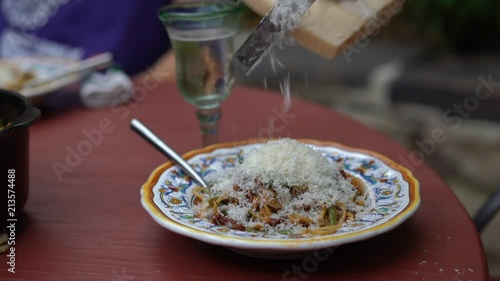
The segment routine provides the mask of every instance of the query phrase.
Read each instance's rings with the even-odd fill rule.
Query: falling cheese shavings
[[[276,27],[276,31],[271,33],[269,40],[271,44],[268,51],[273,70],[276,74],[276,65],[283,67],[283,65],[277,58],[275,54],[274,48],[278,47],[291,46],[295,45],[295,40],[289,33],[295,30],[300,25],[300,21],[303,15],[307,14],[310,4],[308,0],[290,0],[286,1],[280,1],[273,10],[269,18],[271,23]]]
[[[285,113],[288,112],[291,106],[291,102],[290,77],[290,73],[288,73],[288,75],[283,78],[281,82],[280,80],[280,88],[281,92],[284,97],[284,103],[283,108]]]
[[[276,74],[281,67],[282,70],[286,66],[277,58],[275,50],[276,47],[284,48],[286,46],[291,46],[295,45],[295,40],[289,33],[293,31],[300,25],[301,18],[307,13],[312,1],[313,0],[288,0],[286,1],[279,1],[278,3],[271,13],[269,19],[272,24],[276,27],[275,31],[271,33],[268,39],[271,43],[267,51],[269,58],[272,71]],[[284,77],[279,84],[282,95],[283,93],[284,99],[283,112],[287,113],[291,106],[290,76],[288,72],[288,76]],[[264,82],[264,86],[267,90],[267,79]]]
[[[297,26],[301,16],[306,12],[308,8],[306,4],[307,2],[303,0],[291,0],[287,1],[280,1],[276,6],[274,11],[270,17],[270,21],[275,25],[280,27],[283,31],[294,30]]]
[[[279,32],[273,33],[271,40],[273,43],[268,51],[271,67],[274,73],[278,73],[278,68],[285,68],[284,64],[277,58],[274,48],[278,47],[282,48],[285,46],[291,46],[295,45],[295,39],[288,33],[293,31],[300,25],[300,21],[303,15],[307,13],[310,6],[309,1],[299,0],[291,0],[289,1],[281,1],[278,3],[270,17],[270,21],[278,28]],[[290,74],[289,74],[283,78],[279,85],[284,98],[284,112],[287,113],[291,106]]]

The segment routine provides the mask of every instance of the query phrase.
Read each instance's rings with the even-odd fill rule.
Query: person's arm
[[[155,77],[161,77],[162,81],[175,81],[176,79],[175,60],[175,56],[173,50],[169,50],[161,56],[151,68],[143,72],[136,75],[135,78],[142,79],[148,76],[150,76],[156,73]]]
[[[176,81],[175,58],[174,52],[170,49],[159,58],[151,68],[143,72],[136,75],[135,77],[139,79],[142,77],[151,76],[151,72],[157,72],[164,81]],[[171,1],[167,1],[167,5],[168,4],[185,1],[186,0],[173,0]],[[167,36],[166,32],[164,36]]]

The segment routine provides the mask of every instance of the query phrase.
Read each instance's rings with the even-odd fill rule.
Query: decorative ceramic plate
[[[153,171],[148,181],[141,187],[141,204],[157,223],[173,232],[209,243],[226,247],[231,250],[250,256],[268,258],[294,258],[308,254],[312,251],[334,247],[370,238],[393,229],[400,225],[416,211],[420,204],[419,183],[407,169],[395,163],[386,157],[374,152],[347,147],[336,143],[311,140],[299,140],[320,152],[328,159],[339,163],[352,174],[363,180],[371,198],[370,210],[350,224],[346,224],[334,234],[318,236],[303,235],[271,234],[233,230],[196,217],[192,210],[193,198],[192,189],[198,185],[169,161]],[[219,144],[187,153],[183,157],[209,182],[234,168],[240,157],[259,147],[262,141],[249,141],[237,143]]]
[[[48,94],[79,80],[80,76],[76,75],[68,76],[40,86],[32,88],[26,88],[22,86],[34,78],[42,78],[51,72],[74,62],[75,60],[65,58],[51,57],[17,57],[13,58],[8,58],[0,60],[0,87],[18,91],[25,96],[30,99],[42,96]]]

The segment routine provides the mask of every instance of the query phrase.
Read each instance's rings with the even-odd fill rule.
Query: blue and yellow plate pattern
[[[300,256],[311,251],[333,247],[369,238],[394,229],[413,214],[420,204],[419,183],[408,170],[382,155],[371,151],[352,148],[335,143],[312,140],[299,140],[317,150],[330,160],[342,164],[345,170],[364,181],[370,196],[370,210],[350,224],[342,227],[337,233],[323,236],[272,234],[256,232],[237,231],[213,224],[206,220],[197,218],[192,210],[193,199],[192,190],[197,184],[174,165],[168,162],[155,169],[141,190],[141,201],[143,206],[157,223],[174,232],[209,243],[223,246],[240,253],[252,256],[268,258],[283,258]],[[189,152],[183,156],[208,182],[231,171],[242,157],[250,151],[259,147],[264,140],[253,140],[244,142],[220,144]]]

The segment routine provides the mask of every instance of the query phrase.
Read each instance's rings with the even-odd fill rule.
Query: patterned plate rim
[[[373,157],[381,161],[389,167],[400,173],[405,181],[408,183],[409,197],[409,202],[406,207],[387,221],[381,224],[358,231],[344,233],[337,235],[313,236],[309,238],[302,238],[299,240],[285,239],[274,239],[256,240],[249,238],[226,236],[193,228],[175,221],[166,216],[162,211],[154,202],[154,197],[153,188],[157,183],[160,177],[166,170],[174,165],[172,162],[166,162],[155,169],[141,188],[141,203],[144,208],[158,224],[176,233],[212,244],[236,248],[253,249],[290,249],[303,250],[337,246],[370,238],[389,231],[397,227],[414,214],[420,205],[421,199],[419,182],[410,171],[382,154],[369,150],[350,147],[339,143],[328,141],[322,141],[310,139],[298,139],[298,141],[308,144],[325,147],[335,147],[346,151],[363,154]],[[231,148],[247,145],[262,143],[268,140],[257,139],[244,141],[217,144],[190,151],[183,155],[184,159],[188,160],[199,154],[203,154],[210,153],[218,149]]]

